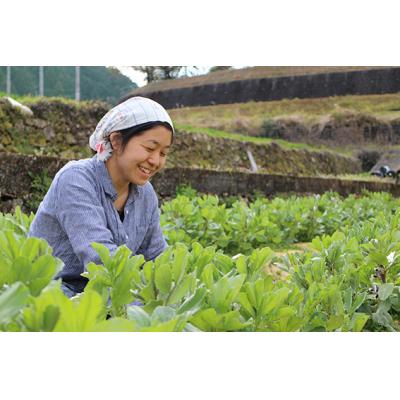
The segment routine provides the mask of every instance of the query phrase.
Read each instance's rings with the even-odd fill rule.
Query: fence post
[[[39,66],[39,96],[44,96],[44,68],[43,66]]]
[[[9,96],[11,93],[11,66],[7,66],[6,69],[7,70],[6,77],[6,91]]]
[[[80,68],[81,67],[77,66],[75,68],[75,99],[76,101],[80,101]]]

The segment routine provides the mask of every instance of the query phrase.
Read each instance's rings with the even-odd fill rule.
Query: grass
[[[395,94],[375,95],[353,96],[354,95],[311,99],[298,99],[262,102],[255,102],[243,103],[174,109],[169,111],[171,117],[175,123],[192,125],[202,127],[219,128],[223,130],[238,130],[238,119],[244,127],[258,131],[265,119],[292,118],[306,125],[320,122],[327,117],[341,118],[351,115],[367,115],[380,119],[389,120],[400,118],[400,93]]]
[[[382,178],[372,175],[368,173],[362,173],[360,174],[350,174],[328,175],[319,175],[317,176],[321,178],[332,179],[336,179],[354,181],[378,182],[381,183],[395,183],[395,179],[388,177]]]
[[[197,127],[188,125],[175,124],[175,127],[178,131],[183,133],[194,134],[198,133],[207,135],[213,137],[234,140],[242,142],[253,143],[263,145],[267,145],[273,143],[279,144],[282,148],[290,150],[306,150],[316,152],[328,152],[337,154],[339,152],[345,156],[350,156],[351,152],[344,149],[337,151],[325,146],[314,146],[302,143],[289,142],[281,139],[275,139],[260,137],[249,136],[243,134],[233,133],[217,129]]]
[[[36,103],[41,102],[57,102],[69,105],[80,108],[93,104],[94,100],[90,101],[86,100],[76,101],[76,100],[63,97],[59,97],[37,96],[32,96],[24,95],[22,96],[11,93],[10,95],[4,92],[0,92],[0,99],[4,97],[11,97],[18,102],[22,104],[27,105]]]

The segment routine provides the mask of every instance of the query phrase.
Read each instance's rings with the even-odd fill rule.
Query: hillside
[[[84,66],[80,68],[81,96],[81,100],[101,100],[114,104],[127,92],[134,89],[138,86],[128,78],[120,73],[117,69],[98,66]],[[69,98],[75,98],[75,67],[67,66],[49,66],[44,68],[44,95]],[[39,94],[39,69],[37,66],[33,67],[24,66],[22,67],[11,67],[11,91],[13,95],[29,95],[34,96]],[[0,67],[0,91],[6,92],[6,66]]]

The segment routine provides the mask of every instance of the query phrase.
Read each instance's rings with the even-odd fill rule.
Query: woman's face
[[[116,160],[121,178],[125,181],[139,185],[143,185],[155,174],[164,167],[169,149],[172,141],[172,132],[164,126],[156,126],[137,136],[132,137],[126,145],[124,149],[118,149]]]

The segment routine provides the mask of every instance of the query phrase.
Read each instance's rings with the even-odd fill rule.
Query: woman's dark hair
[[[124,129],[117,131],[121,134],[122,144],[122,150],[124,150],[126,145],[132,137],[141,135],[145,131],[158,126],[163,126],[170,130],[172,134],[172,138],[171,145],[173,142],[173,129],[171,125],[169,123],[165,122],[157,121],[153,121],[155,122],[148,122]]]

